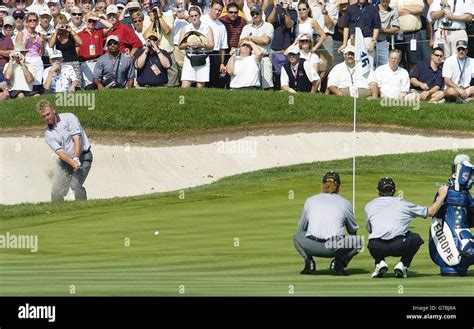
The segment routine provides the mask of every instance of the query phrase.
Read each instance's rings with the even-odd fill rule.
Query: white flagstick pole
[[[355,78],[354,80],[354,85],[353,83],[354,93],[353,97],[354,99],[353,120],[353,166],[352,171],[353,169],[353,174],[352,176],[353,180],[352,184],[353,189],[352,193],[353,193],[352,199],[353,207],[353,214],[355,214],[355,182],[356,172],[355,174],[356,166],[356,129],[357,107],[357,91],[355,83]]]

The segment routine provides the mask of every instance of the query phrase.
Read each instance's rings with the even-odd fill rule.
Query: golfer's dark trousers
[[[375,239],[370,239],[368,243],[368,248],[372,256],[375,260],[375,264],[377,264],[386,257],[392,256],[397,257],[401,257],[401,260],[405,267],[409,267],[415,255],[418,251],[420,247],[424,242],[419,234],[408,231],[405,235],[401,235],[389,240],[384,240],[379,238]]]

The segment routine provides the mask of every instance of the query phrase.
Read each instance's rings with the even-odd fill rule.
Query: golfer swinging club
[[[78,119],[73,113],[56,113],[54,109],[48,101],[43,100],[36,104],[37,112],[40,114],[47,126],[45,130],[45,138],[46,142],[49,146],[59,157],[56,169],[54,173],[54,180],[51,195],[52,201],[63,201],[69,189],[73,190],[76,200],[87,200],[87,194],[83,185],[89,172],[93,158],[87,136],[82,128]]]

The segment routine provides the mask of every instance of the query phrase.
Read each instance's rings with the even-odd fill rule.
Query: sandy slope
[[[226,176],[272,167],[319,161],[340,159],[352,157],[353,151],[353,134],[349,132],[318,132],[316,133],[302,133],[280,136],[255,136],[206,144],[163,147],[144,147],[93,145],[94,161],[92,169],[85,185],[90,198],[107,198],[176,190],[210,183]],[[42,138],[16,137],[0,137],[0,204],[49,201],[52,182],[52,169],[57,158],[47,146]],[[434,137],[377,132],[359,132],[357,136],[356,152],[360,156],[390,154],[461,148],[474,148],[474,138]]]

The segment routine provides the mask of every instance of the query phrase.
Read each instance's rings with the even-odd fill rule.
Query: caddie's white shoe
[[[401,261],[394,267],[394,271],[397,278],[407,278],[407,267],[405,267]]]
[[[387,271],[388,270],[388,266],[386,262],[383,260],[382,259],[375,267],[375,269],[371,277],[374,278],[382,278]]]

